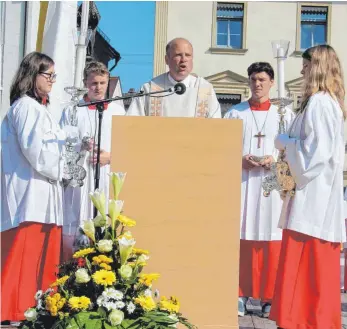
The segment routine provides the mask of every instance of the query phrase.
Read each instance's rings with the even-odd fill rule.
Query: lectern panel
[[[191,118],[121,117],[113,117],[112,132],[112,155],[111,170],[127,172],[126,180],[120,198],[125,201],[123,209],[126,215],[137,221],[137,226],[131,230],[136,240],[136,247],[150,250],[150,260],[145,272],[158,272],[162,276],[155,285],[163,296],[176,295],[180,300],[182,313],[200,328],[238,328],[237,302],[238,297],[239,244],[241,167],[242,147],[242,124],[240,120],[205,119]]]

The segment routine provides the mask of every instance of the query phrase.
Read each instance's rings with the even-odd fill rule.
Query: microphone
[[[185,93],[186,92],[186,88],[185,84],[178,82],[180,83],[177,83],[174,87],[174,91],[176,94],[181,95]]]

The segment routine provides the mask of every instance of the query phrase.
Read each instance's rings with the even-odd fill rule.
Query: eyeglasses
[[[57,74],[55,73],[40,72],[38,73],[46,76],[47,76],[50,81],[52,81],[56,80]]]

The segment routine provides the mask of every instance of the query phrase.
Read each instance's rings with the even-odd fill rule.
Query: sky
[[[153,74],[154,31],[155,19],[155,1],[95,1],[101,17],[98,27],[110,38],[110,45],[117,50],[121,55],[121,59],[115,69],[111,72],[111,76],[120,76],[123,94],[131,88],[139,89],[141,85],[151,79]]]

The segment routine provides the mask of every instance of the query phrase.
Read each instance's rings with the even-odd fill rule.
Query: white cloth
[[[80,164],[86,169],[87,174],[82,187],[66,187],[64,194],[64,234],[71,235],[75,235],[77,229],[80,225],[81,221],[93,218],[93,213],[94,209],[91,201],[89,197],[89,192],[94,192],[94,170],[93,166],[89,161],[91,153],[87,152],[87,154]],[[86,107],[82,107],[77,110],[78,129],[80,141],[85,136],[93,137],[97,143],[98,112],[95,110],[91,110]],[[107,152],[111,152],[111,137],[112,115],[125,115],[125,110],[119,105],[111,102],[103,114],[101,138],[101,149]],[[107,202],[109,198],[109,179],[110,165],[105,165],[100,167],[100,174],[99,189],[104,191]],[[64,129],[70,125],[69,118],[72,107],[67,107],[63,112],[61,120],[61,125]]]
[[[289,139],[279,136],[285,147],[286,160],[289,165],[292,175],[297,185],[295,195],[286,197],[281,214],[280,227],[298,232],[331,242],[346,242],[343,194],[343,167],[345,150],[344,143],[344,123],[341,109],[338,103],[328,94],[320,92],[312,96],[304,112],[298,114],[289,131]]]
[[[55,70],[58,75],[57,80],[54,87],[50,93],[50,100],[51,106],[55,110],[51,112],[58,122],[61,118],[63,105],[70,101],[71,95],[64,91],[65,87],[74,86],[75,59],[76,55],[75,36],[77,33],[76,25],[77,9],[77,1],[49,1],[47,11],[44,28],[42,43],[42,53],[45,53],[53,59],[55,63]]]
[[[241,202],[241,214],[240,237],[245,240],[265,241],[282,240],[282,231],[278,227],[278,223],[282,206],[282,201],[278,191],[273,191],[268,198],[263,196],[262,180],[271,172],[261,167],[251,170],[242,169]],[[259,156],[272,155],[276,161],[278,153],[274,146],[274,140],[278,133],[279,121],[278,107],[271,105],[269,111],[251,111],[248,101],[239,104],[233,107],[225,114],[224,118],[231,119],[241,119],[243,122],[243,156],[249,154]],[[292,111],[287,109],[285,116],[285,125],[287,129],[294,116]],[[258,138],[253,136],[259,133],[259,129],[265,137],[261,138],[261,147],[258,149]]]
[[[162,97],[153,97],[154,96],[161,96],[170,94],[170,92],[151,96],[146,96],[134,98],[127,112],[127,115],[140,116],[154,116],[177,117],[204,117],[221,118],[221,109],[212,85],[203,78],[190,75],[180,82],[186,86],[186,92],[182,95],[174,94]],[[145,93],[164,90],[169,88],[173,88],[177,82],[167,72],[156,77],[149,82],[143,85],[141,89]]]
[[[24,96],[15,102],[9,110],[2,124],[1,135],[2,150],[1,154],[2,158],[1,187],[2,191],[1,208],[1,232],[19,226],[19,224],[27,221],[40,223],[62,225],[63,221],[62,197],[62,188],[59,182],[62,177],[64,162],[63,158],[65,139],[65,135],[47,108],[28,96]]]

